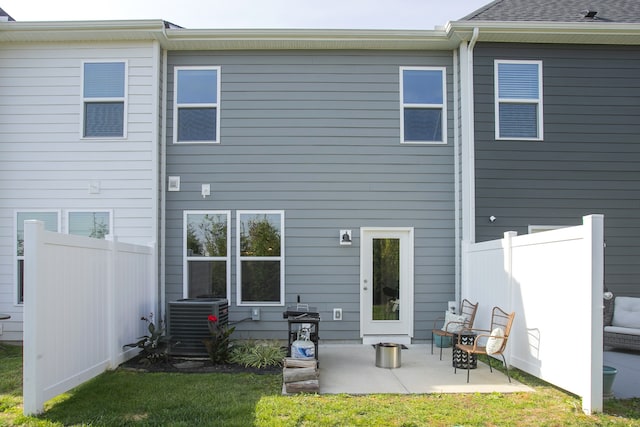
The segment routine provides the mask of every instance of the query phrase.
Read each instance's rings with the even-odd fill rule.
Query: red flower
[[[208,321],[213,322],[217,322],[218,320],[218,318],[214,315],[210,314],[208,317]]]

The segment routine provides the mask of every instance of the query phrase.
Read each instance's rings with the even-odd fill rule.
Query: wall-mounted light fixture
[[[210,195],[210,184],[202,184],[201,189],[201,193],[203,198],[205,198]]]
[[[100,192],[100,181],[90,181],[89,184],[89,194],[99,194]]]
[[[168,191],[180,191],[180,176],[169,176],[168,179]]]
[[[352,244],[352,230],[346,230],[342,229],[344,230],[340,230],[339,237],[339,241],[341,246],[348,246]]]

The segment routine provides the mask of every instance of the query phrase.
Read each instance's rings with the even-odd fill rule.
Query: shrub
[[[226,324],[222,324],[217,317],[211,313],[208,317],[208,327],[211,334],[211,338],[208,338],[203,341],[211,360],[214,364],[222,364],[227,362],[230,356],[231,342],[230,336],[234,332],[235,327],[229,328]]]
[[[139,338],[137,342],[124,345],[123,348],[130,347],[136,347],[142,349],[141,354],[143,363],[155,363],[162,360],[166,361],[168,357],[168,340],[165,334],[165,329],[162,320],[157,327],[153,321],[153,312],[149,316],[145,317],[143,316],[140,320],[146,321],[149,335],[145,335]]]

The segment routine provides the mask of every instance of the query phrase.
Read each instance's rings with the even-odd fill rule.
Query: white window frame
[[[24,254],[19,256],[18,253],[18,217],[20,214],[43,213],[52,213],[56,215],[56,225],[57,229],[56,232],[60,232],[62,223],[61,214],[61,210],[57,209],[20,209],[15,211],[14,210],[13,223],[14,232],[13,237],[13,254],[15,258],[13,279],[14,287],[14,296],[13,301],[16,306],[23,306],[24,301],[20,301],[19,289],[20,287],[18,269],[18,265],[19,261],[24,261]]]
[[[109,209],[71,209],[65,211],[66,219],[66,233],[71,234],[70,229],[71,231],[71,217],[73,213],[104,213],[108,214],[108,222],[109,220],[108,229],[106,235],[113,235],[113,210]],[[87,235],[83,237],[88,237]]]
[[[226,294],[225,298],[230,302],[231,290],[231,249],[230,240],[232,239],[231,220],[231,211],[225,210],[185,210],[183,213],[183,240],[182,244],[183,264],[183,298],[189,298],[189,262],[208,261],[225,261],[226,265]],[[226,257],[213,256],[209,257],[201,256],[189,256],[187,250],[187,228],[189,215],[206,215],[204,214],[217,215],[226,215],[227,234],[226,249]]]
[[[285,210],[242,210],[236,212],[236,284],[237,282],[236,290],[237,306],[284,306],[285,300]],[[280,256],[274,257],[267,257],[263,256],[257,257],[241,256],[240,249],[241,251],[241,219],[242,215],[265,215],[275,214],[280,215],[280,227],[281,232],[280,239]],[[242,298],[242,261],[254,261],[256,260],[265,261],[280,261],[280,301],[276,302],[254,301],[244,301]]]
[[[448,126],[447,115],[447,78],[446,67],[410,67],[400,67],[399,71],[400,75],[400,135],[402,144],[442,145],[447,144],[447,130]],[[442,74],[442,104],[405,104],[404,97],[404,71],[440,71]],[[442,109],[442,114],[441,133],[442,137],[442,141],[405,141],[405,131],[404,114],[405,108]]]
[[[543,62],[539,60],[494,60],[494,72],[495,124],[495,140],[543,141],[544,135],[543,116]],[[499,75],[498,70],[500,64],[535,64],[538,68],[538,98],[533,98],[527,99],[517,98],[513,99],[509,98],[500,98],[499,93]],[[500,104],[505,104],[505,103],[537,105],[537,137],[512,137],[500,135]]]
[[[173,144],[220,144],[220,118],[221,110],[220,106],[221,102],[220,98],[221,92],[221,66],[174,66],[173,111]],[[217,70],[216,89],[216,98],[217,102],[213,103],[190,103],[178,104],[178,73],[182,70]],[[216,108],[216,140],[190,141],[178,141],[178,113],[180,108],[190,108],[189,107]]]
[[[528,225],[528,234],[532,234],[542,232],[554,230],[564,228],[570,227],[572,226],[566,225],[561,225],[563,226],[555,225]]]
[[[81,85],[80,90],[82,94],[81,111],[80,135],[82,139],[100,140],[109,139],[126,139],[128,132],[127,120],[128,116],[128,60],[100,59],[95,59],[93,60],[83,60],[81,64]],[[85,71],[85,64],[98,64],[101,63],[124,63],[124,92],[123,97],[86,98],[84,93]],[[88,103],[96,103],[99,102],[108,102],[112,103],[119,102],[123,102],[123,132],[121,136],[85,136],[85,121],[86,123],[85,106]]]

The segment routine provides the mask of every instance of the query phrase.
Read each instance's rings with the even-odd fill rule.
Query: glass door
[[[413,329],[413,228],[361,228],[361,332],[362,336],[395,335],[412,335]]]

